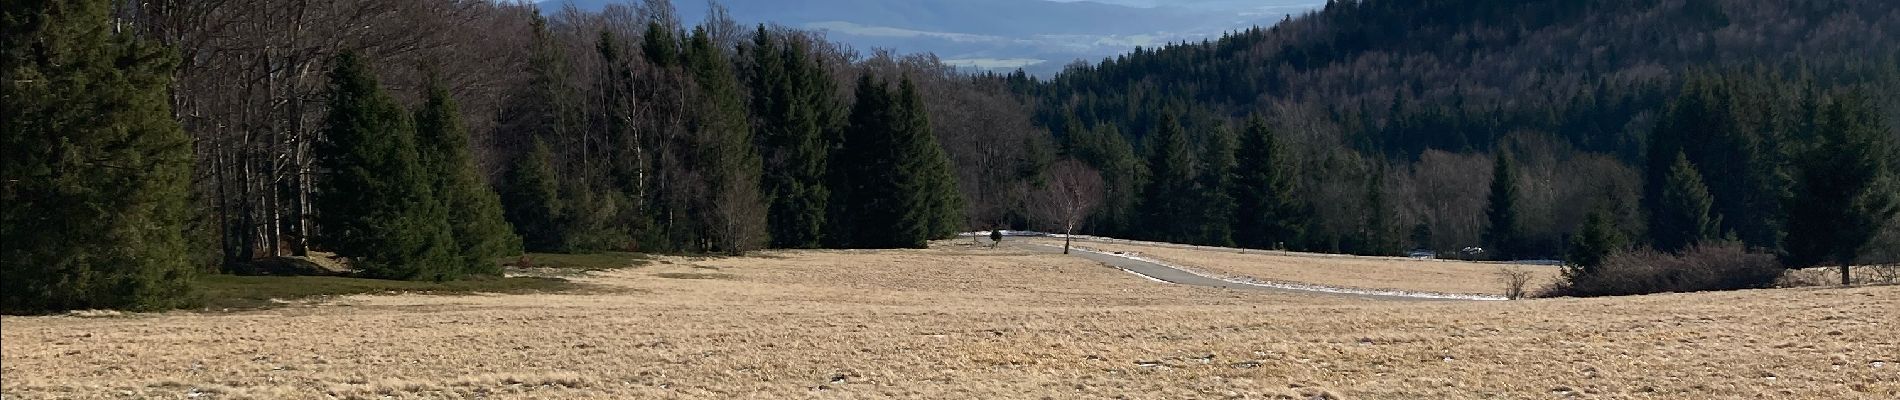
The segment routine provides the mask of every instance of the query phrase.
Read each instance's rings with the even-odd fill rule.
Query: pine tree
[[[1587,217],[1581,231],[1573,236],[1565,260],[1565,275],[1573,281],[1579,277],[1595,275],[1596,271],[1611,254],[1624,248],[1627,244],[1627,240],[1613,222],[1606,207],[1601,207],[1592,211]]]
[[[530,80],[526,91],[520,99],[509,104],[514,131],[528,134],[528,139],[537,138],[563,149],[580,146],[580,138],[582,127],[582,115],[578,95],[569,80],[573,74],[573,70],[554,33],[550,31],[545,18],[537,14],[531,21],[531,44],[527,70]]]
[[[1871,241],[1900,211],[1900,185],[1891,172],[1892,143],[1884,137],[1885,125],[1874,109],[1858,96],[1846,96],[1823,106],[1817,124],[1819,143],[1800,158],[1794,197],[1789,201],[1784,263],[1792,267],[1805,267],[1829,263],[1841,266],[1842,285],[1851,284],[1850,268]]]
[[[1394,222],[1397,218],[1392,206],[1386,197],[1383,172],[1374,170],[1367,179],[1365,220],[1362,225],[1362,247],[1356,252],[1361,255],[1384,256],[1398,255],[1403,251],[1398,226]]]
[[[1301,224],[1296,221],[1299,217],[1298,203],[1292,192],[1294,181],[1282,146],[1263,120],[1256,116],[1249,120],[1238,151],[1233,196],[1238,202],[1234,220],[1235,240],[1243,248],[1274,249],[1294,239]]]
[[[433,180],[420,158],[413,126],[401,108],[385,93],[359,57],[346,52],[336,58],[329,88],[329,112],[321,139],[313,150],[316,161],[318,244],[348,259],[366,276],[378,278],[439,281],[458,278],[462,273],[444,207],[430,186]]]
[[[516,135],[518,149],[530,154],[516,154],[509,180],[501,185],[506,193],[501,196],[506,217],[514,225],[528,251],[547,252],[584,252],[610,247],[619,233],[610,224],[615,205],[597,191],[593,181],[606,169],[607,165],[596,165],[585,130],[579,95],[571,84],[573,70],[560,44],[543,16],[535,15],[531,18],[528,69],[529,82],[517,99],[507,104],[505,130]],[[553,201],[557,203],[521,204],[514,201]],[[527,182],[514,182],[515,177],[534,179]],[[531,154],[537,151],[549,151],[541,155]]]
[[[930,130],[920,96],[907,78],[893,94],[888,84],[874,80],[867,72],[858,79],[855,103],[840,146],[831,158],[850,162],[832,163],[830,178],[832,195],[827,240],[832,246],[851,248],[924,248],[931,238],[943,237],[961,218],[961,201],[948,167],[948,160]]]
[[[558,222],[566,218],[566,206],[552,162],[552,153],[545,142],[537,138],[531,141],[530,150],[516,159],[509,169],[506,182],[500,195],[504,209],[504,216],[514,228],[527,251],[544,252],[562,251],[564,240],[564,230]]]
[[[700,170],[705,174],[710,192],[710,208],[700,215],[714,243],[715,250],[737,255],[756,249],[767,242],[767,209],[760,192],[761,159],[755,146],[746,108],[742,101],[739,85],[723,50],[716,47],[705,28],[695,28],[686,52],[687,66],[699,91],[695,97],[697,105],[689,120],[701,142],[698,157]]]
[[[1512,161],[1502,148],[1495,157],[1493,175],[1486,209],[1487,223],[1483,235],[1483,242],[1489,252],[1498,259],[1507,259],[1518,257],[1517,252],[1521,237],[1516,206],[1518,199],[1518,192],[1514,166]]]
[[[425,103],[415,116],[416,132],[424,168],[433,180],[432,188],[439,200],[455,217],[448,219],[456,245],[456,255],[462,259],[462,273],[474,275],[497,275],[501,272],[497,260],[501,256],[521,254],[521,241],[503,216],[499,197],[480,177],[469,147],[468,134],[461,124],[458,109],[449,93],[438,81],[431,79]]]
[[[905,217],[923,230],[918,233],[924,240],[953,238],[960,230],[965,206],[948,158],[931,127],[921,94],[913,81],[907,77],[900,82],[894,114],[897,118],[900,170],[909,175],[900,179],[915,183],[918,207],[910,209],[915,215]],[[921,248],[928,243],[917,243],[914,247]]]
[[[1233,173],[1236,167],[1235,142],[1233,135],[1225,129],[1218,129],[1208,137],[1203,154],[1200,158],[1202,164],[1198,174],[1195,193],[1197,205],[1196,209],[1197,217],[1194,222],[1199,229],[1195,243],[1210,246],[1234,246],[1235,214],[1238,205],[1233,193],[1234,180]]]
[[[184,236],[191,155],[188,136],[172,118],[167,88],[177,61],[169,51],[137,38],[128,29],[114,29],[111,0],[12,3],[0,8],[0,177],[0,265],[0,314],[30,313],[89,308],[158,309],[187,305],[195,300],[190,284],[194,276]]]
[[[1142,238],[1166,242],[1184,243],[1192,239],[1194,235],[1192,220],[1187,213],[1192,211],[1192,206],[1184,197],[1191,193],[1194,179],[1193,162],[1185,132],[1172,114],[1163,116],[1148,147],[1148,160],[1149,180],[1144,190],[1140,207],[1143,220]]]
[[[857,80],[853,106],[839,146],[830,159],[851,161],[830,163],[828,183],[832,198],[828,205],[828,221],[825,239],[828,246],[840,248],[868,248],[893,247],[890,232],[897,222],[901,204],[896,204],[893,194],[899,190],[895,177],[896,163],[892,156],[892,111],[894,107],[887,84],[874,80],[866,71]]]
[[[643,35],[642,50],[648,61],[656,66],[662,68],[679,64],[680,52],[676,36],[672,30],[655,21],[648,24],[645,34]]]
[[[1097,129],[1094,135],[1099,138],[1097,169],[1103,171],[1108,194],[1101,214],[1103,221],[1101,228],[1105,233],[1129,238],[1137,229],[1140,218],[1137,206],[1142,190],[1146,183],[1146,170],[1141,159],[1136,155],[1133,147],[1115,126],[1106,125]]]
[[[1712,215],[1713,202],[1700,174],[1686,157],[1679,153],[1667,176],[1655,210],[1651,216],[1650,229],[1654,248],[1666,252],[1680,252],[1698,243],[1717,237],[1720,217]]]
[[[753,49],[753,111],[758,114],[757,135],[766,167],[762,182],[766,198],[770,205],[769,222],[773,247],[783,248],[813,248],[819,246],[825,222],[825,208],[831,194],[823,183],[829,155],[828,131],[833,129],[826,110],[835,108],[828,84],[830,75],[811,56],[803,42],[791,39],[782,48],[762,25],[756,34]]]

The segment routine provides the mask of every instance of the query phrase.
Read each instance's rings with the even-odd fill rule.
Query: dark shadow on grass
[[[503,263],[509,266],[519,268],[541,268],[568,269],[586,271],[597,271],[640,267],[654,262],[650,256],[642,253],[608,252],[604,253],[582,254],[534,253],[506,258]]]
[[[484,277],[444,282],[397,281],[330,276],[259,276],[208,275],[197,278],[204,300],[203,307],[209,310],[266,308],[283,305],[279,300],[287,301],[345,295],[391,293],[417,293],[447,295],[487,293],[508,294],[559,292],[581,289],[583,285],[557,278],[527,277]]]

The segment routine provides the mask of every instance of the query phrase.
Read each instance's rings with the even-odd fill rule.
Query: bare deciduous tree
[[[1065,235],[1064,254],[1069,254],[1073,233],[1101,202],[1103,194],[1103,182],[1099,172],[1078,160],[1067,159],[1053,165],[1048,171],[1046,184],[1035,192],[1032,203],[1029,208],[1036,217],[1047,224],[1061,228]]]
[[[1497,275],[1500,284],[1504,285],[1505,293],[1505,297],[1510,300],[1516,300],[1524,298],[1528,294],[1527,289],[1534,276],[1529,269],[1520,267],[1508,266],[1500,266]]]

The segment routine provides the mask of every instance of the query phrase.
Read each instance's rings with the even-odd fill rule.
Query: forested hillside
[[[921,247],[1021,204],[964,200],[1012,196],[1038,173],[1054,147],[1000,80],[964,76],[928,55],[861,53],[809,32],[774,26],[739,26],[715,6],[707,23],[683,27],[668,0],[617,3],[597,12],[481,0],[144,2],[93,0],[8,6],[0,17],[5,150],[3,235],[6,313],[83,308],[158,308],[192,303],[188,285],[195,274],[247,270],[252,265],[325,252],[344,258],[363,277],[437,281],[498,274],[501,256],[531,252],[623,251],[737,254],[766,247]]]
[[[1882,140],[1869,150],[1891,156],[1895,118],[1900,112],[1900,5],[1876,0],[1793,2],[1739,0],[1605,1],[1334,1],[1321,12],[1207,41],[1142,50],[1097,64],[1077,65],[1047,82],[1019,75],[1009,78],[1013,89],[1037,104],[1037,121],[1053,130],[1069,154],[1088,159],[1110,179],[1110,206],[1095,218],[1094,231],[1120,236],[1367,254],[1396,254],[1413,247],[1448,252],[1485,246],[1491,258],[1560,258],[1591,210],[1602,210],[1626,236],[1671,243],[1670,232],[1657,231],[1669,170],[1680,152],[1708,188],[1711,227],[1692,236],[1740,241],[1760,251],[1781,251],[1787,238],[1798,159],[1822,142],[1820,110],[1834,103],[1883,119],[1863,119]],[[1231,200],[1211,176],[1256,174],[1261,165],[1236,165],[1223,152],[1253,131],[1240,121],[1258,114],[1284,149],[1267,158],[1274,173],[1292,176],[1285,194],[1298,208],[1270,237],[1225,236],[1217,230],[1174,229],[1175,224],[1199,226],[1231,220]],[[1509,188],[1493,184],[1494,158],[1512,158]],[[1900,238],[1890,229],[1875,253],[1897,258]],[[1185,131],[1193,150],[1178,156],[1172,144],[1175,129]],[[1198,186],[1142,191],[1200,177]],[[1200,193],[1204,198],[1183,207],[1177,193]],[[1156,169],[1175,156],[1192,158],[1181,166]],[[1227,189],[1242,196],[1260,186]]]

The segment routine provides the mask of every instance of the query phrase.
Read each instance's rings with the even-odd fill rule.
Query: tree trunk
[[[1065,241],[1063,250],[1063,254],[1070,254],[1070,250],[1072,241],[1073,231],[1073,226],[1065,230]]]
[[[1842,262],[1840,266],[1841,274],[1841,282],[1842,286],[1849,286],[1852,284],[1851,279],[1851,268],[1850,266],[1851,262]]]

